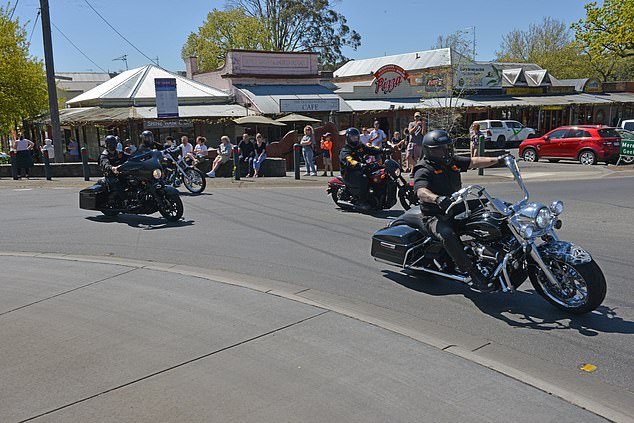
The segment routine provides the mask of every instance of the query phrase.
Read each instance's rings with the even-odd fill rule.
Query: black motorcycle
[[[92,186],[80,191],[79,204],[81,209],[101,211],[105,216],[115,216],[120,213],[143,214],[152,214],[158,212],[170,222],[178,221],[183,216],[183,203],[176,188],[166,185],[160,162],[162,155],[161,151],[154,150],[134,155],[118,167],[119,172],[118,177],[122,189],[113,191],[104,178]]]
[[[456,232],[462,239],[467,253],[485,277],[489,279],[499,291],[513,293],[528,277],[537,292],[556,307],[570,313],[579,314],[592,311],[602,303],[606,294],[606,282],[602,271],[588,252],[576,244],[560,240],[554,231],[562,226],[560,216],[563,211],[563,202],[555,201],[549,206],[528,201],[529,193],[522,180],[516,161],[510,156],[505,162],[524,193],[524,198],[514,204],[490,196],[484,187],[477,185],[468,186],[453,194],[452,203],[446,212],[452,215]],[[407,212],[373,235],[371,255],[377,259],[409,270],[425,272],[466,283],[471,279],[459,272],[440,242],[430,235],[423,224],[420,207]]]
[[[206,189],[206,178],[204,173],[197,168],[187,163],[183,157],[180,157],[181,151],[179,146],[162,149],[162,154],[161,163],[163,167],[164,176],[167,183],[175,188],[183,184],[192,194],[200,194]]]
[[[389,209],[395,205],[398,199],[405,210],[409,209],[413,206],[419,204],[419,200],[416,195],[413,187],[413,183],[406,181],[402,175],[403,171],[399,163],[395,160],[389,157],[388,153],[383,153],[383,165],[376,163],[368,163],[365,169],[365,175],[369,180],[369,186],[368,201],[373,210],[379,210]],[[327,192],[332,198],[335,204],[342,209],[353,209],[359,202],[358,194],[347,186],[342,176],[338,176],[329,180],[328,185]]]

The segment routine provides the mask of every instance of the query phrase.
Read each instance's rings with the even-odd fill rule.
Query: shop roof
[[[157,119],[156,107],[138,107],[130,106],[128,107],[88,107],[68,108],[60,110],[60,120],[63,124],[82,123],[105,123],[126,121],[129,119],[137,120],[146,119]],[[246,109],[242,106],[234,104],[217,104],[213,105],[189,105],[179,106],[179,119],[200,119],[230,117],[231,118],[242,117],[247,115]],[[42,123],[48,123],[50,119],[48,116]]]
[[[383,66],[389,64],[395,64],[401,67],[407,71],[448,66],[452,65],[452,54],[454,61],[459,53],[453,52],[448,48],[441,49],[422,51],[403,54],[356,60],[352,60],[348,62],[334,72],[334,78],[342,78],[358,76],[366,76],[371,74]]]
[[[155,93],[154,78],[176,78],[177,94],[180,104],[194,104],[228,102],[230,96],[224,92],[205,85],[177,74],[172,73],[153,65],[141,67],[126,71],[90,90],[66,102],[67,105],[76,106],[119,105],[123,106],[144,105],[155,105]]]
[[[331,90],[318,84],[312,85],[234,85],[237,89],[250,99],[252,103],[260,113],[267,114],[281,114],[279,105],[280,99],[339,99],[340,112],[347,112],[352,111],[345,101]]]

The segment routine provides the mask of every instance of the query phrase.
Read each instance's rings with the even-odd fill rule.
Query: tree
[[[198,56],[198,67],[200,71],[214,71],[223,65],[227,50],[235,48],[270,50],[271,46],[259,20],[246,15],[244,10],[240,8],[234,8],[224,11],[214,9],[208,14],[206,20],[196,33],[191,33],[182,49],[181,53],[183,60],[187,60],[190,55]]]
[[[29,46],[26,37],[27,32],[25,26],[20,24],[17,18],[13,20],[10,16],[10,6],[0,7],[0,132],[7,133],[24,119],[36,116],[46,111],[48,107],[48,102],[46,78],[42,62],[28,56]]]
[[[348,26],[346,18],[341,14],[333,10],[329,0],[231,0],[232,5],[244,9],[249,16],[256,18],[261,22],[264,31],[268,37],[271,48],[276,51],[310,51],[319,53],[319,60],[322,65],[333,65],[346,59],[342,53],[342,48],[346,46],[356,50],[360,44],[360,35]]]
[[[634,57],[634,0],[604,0],[602,6],[598,6],[596,2],[592,2],[586,5],[586,18],[572,25],[576,38],[586,49],[594,54],[602,54],[610,52],[621,58]]]
[[[530,24],[528,30],[515,30],[503,36],[500,51],[496,52],[498,61],[505,62],[535,63],[548,70],[556,77],[562,79],[587,77],[589,73],[593,73],[589,65],[587,58],[583,56],[581,49],[575,44],[570,30],[566,24],[553,18],[546,17],[541,24]]]
[[[475,46],[472,40],[467,39],[467,34],[463,31],[457,31],[453,33],[445,36],[439,35],[436,42],[432,47],[432,49],[450,48],[461,55],[470,60],[475,60],[474,53]]]

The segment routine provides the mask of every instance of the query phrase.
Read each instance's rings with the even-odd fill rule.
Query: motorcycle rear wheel
[[[186,188],[191,192],[195,194],[199,194],[203,192],[206,187],[206,179],[204,174],[199,169],[193,168],[187,168],[183,177],[183,182]]]
[[[159,205],[159,211],[162,216],[167,220],[171,222],[176,222],[182,217],[184,209],[183,208],[183,204],[178,194],[170,193],[166,193],[164,198],[160,200]]]
[[[348,204],[343,202],[341,198],[341,194],[343,193],[344,187],[338,186],[333,186],[331,190],[331,196],[335,204],[340,208],[344,210],[351,210],[353,207]]]
[[[573,314],[581,314],[589,312],[597,308],[605,298],[607,287],[603,273],[595,261],[579,264],[570,264],[550,257],[550,259],[545,260],[554,276],[563,287],[563,291],[550,283],[540,268],[536,266],[530,266],[528,270],[530,280],[536,291],[550,303],[561,310]]]

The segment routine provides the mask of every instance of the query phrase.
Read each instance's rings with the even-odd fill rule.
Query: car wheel
[[[597,163],[597,155],[591,150],[583,150],[579,155],[579,160],[582,165],[593,165]]]
[[[505,137],[501,135],[497,139],[495,145],[496,148],[504,148],[506,144],[506,140]]]
[[[531,162],[537,162],[538,160],[538,156],[536,150],[532,148],[527,148],[523,151],[522,155],[522,159],[523,157],[524,161]]]

